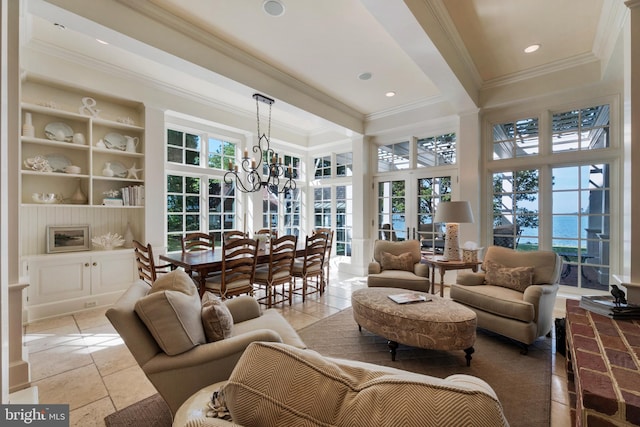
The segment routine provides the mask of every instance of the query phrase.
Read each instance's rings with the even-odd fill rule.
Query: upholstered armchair
[[[453,300],[474,310],[477,315],[477,326],[494,332],[520,342],[523,346],[523,354],[527,353],[528,345],[532,344],[538,337],[548,334],[553,326],[553,311],[557,292],[559,287],[558,281],[562,267],[562,259],[553,251],[519,251],[491,245],[486,251],[481,271],[476,273],[458,273],[456,283],[451,286],[450,296]]]
[[[274,309],[262,311],[254,298],[245,295],[224,301],[216,300],[205,301],[212,294],[206,293],[202,301],[192,280],[182,271],[176,270],[155,281],[153,287],[141,280],[135,282],[105,314],[124,342],[147,377],[157,390],[174,414],[183,402],[201,388],[228,378],[240,357],[251,342],[258,341],[282,342],[301,348],[306,347],[291,325]]]
[[[427,292],[430,284],[429,279],[429,271],[428,266],[420,263],[421,257],[420,242],[416,240],[396,241],[376,240],[374,244],[373,260],[369,265],[368,270],[367,285],[370,287],[392,287]]]

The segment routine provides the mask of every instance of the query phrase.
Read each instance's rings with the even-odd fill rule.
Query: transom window
[[[552,144],[553,152],[588,150],[604,148],[609,147],[609,125],[610,121],[609,112],[609,105],[601,105],[599,106],[572,110],[553,114],[552,125]]]
[[[315,169],[314,175],[315,179],[327,179],[331,178],[331,156],[324,156],[322,157],[314,158],[314,171]]]
[[[378,172],[384,172],[396,170],[410,169],[410,143],[406,141],[393,144],[378,146]]]
[[[352,176],[353,165],[352,152],[342,153],[336,155],[336,176],[341,177],[348,176]]]
[[[447,134],[425,138],[421,138],[417,140],[417,168],[425,167],[456,164],[456,133],[449,133]]]
[[[195,166],[199,166],[201,157],[201,136],[176,130],[169,129],[167,132],[167,160],[170,162]]]
[[[493,159],[495,160],[530,156],[539,154],[539,123],[538,118],[532,117],[511,122],[493,125]]]

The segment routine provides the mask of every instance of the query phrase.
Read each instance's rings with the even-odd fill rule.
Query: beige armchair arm
[[[456,283],[466,286],[477,286],[485,284],[485,272],[458,272],[456,278]]]
[[[370,262],[368,268],[368,274],[379,274],[381,271],[381,266],[379,262],[373,261],[374,262]]]
[[[414,266],[414,273],[415,275],[427,278],[429,277],[429,266],[425,264],[417,263]]]
[[[169,356],[162,352],[148,362],[143,368],[148,375],[159,372],[163,372],[174,370],[196,369],[200,370],[203,364],[213,360],[222,360],[234,355],[240,356],[249,344],[256,341],[282,342],[281,338],[277,332],[267,329],[258,329],[222,340],[200,345],[187,352],[173,356]],[[234,367],[230,366],[229,373]],[[223,369],[222,365],[217,369]],[[201,372],[202,376],[206,373]]]
[[[258,302],[253,297],[246,295],[242,295],[225,301],[225,304],[231,313],[235,324],[261,316],[261,310]]]

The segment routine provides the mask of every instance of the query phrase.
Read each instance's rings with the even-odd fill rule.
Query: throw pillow
[[[190,276],[182,270],[174,270],[165,274],[160,274],[153,284],[149,293],[159,292],[165,290],[172,290],[181,292],[188,295],[193,295],[198,293],[198,290],[194,282]]]
[[[381,254],[381,266],[383,270],[403,270],[413,272],[414,268],[413,256],[409,252],[397,255],[382,251]]]
[[[509,268],[503,265],[490,260],[485,260],[483,268],[486,272],[485,281],[489,284],[508,288],[523,292],[528,286],[532,285],[534,269],[533,267],[519,267]]]
[[[201,304],[198,292],[191,289],[196,287],[187,274],[180,270],[176,270],[155,281],[148,294],[137,301],[135,305],[135,311],[152,335],[161,349],[168,355],[173,356],[187,351],[198,345],[206,342],[201,316]]]
[[[202,299],[202,321],[207,342],[213,342],[228,338],[232,335],[233,321],[232,314],[222,300],[210,292],[205,292]]]

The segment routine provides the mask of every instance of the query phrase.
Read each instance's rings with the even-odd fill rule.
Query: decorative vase
[[[77,181],[77,186],[76,190],[71,196],[69,200],[71,204],[86,204],[88,199],[84,192],[82,191],[80,178]]]
[[[35,134],[34,127],[32,124],[32,117],[31,113],[26,112],[28,113],[25,113],[25,121],[23,125],[22,132],[23,136],[28,137],[34,137]]]
[[[127,222],[126,229],[124,235],[124,247],[128,248],[132,248],[133,246],[133,242],[134,238],[129,222]]]
[[[111,169],[110,162],[106,162],[105,165],[104,169],[102,171],[103,176],[108,177],[113,177],[114,175],[114,171]]]

